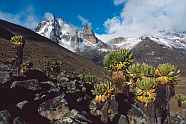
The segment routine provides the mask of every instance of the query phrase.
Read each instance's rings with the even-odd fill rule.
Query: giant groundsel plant
[[[117,96],[117,94],[121,94],[122,91],[128,91],[122,93],[123,95],[128,94],[130,94],[126,92],[131,92],[134,94],[134,98],[136,102],[136,104],[141,104],[146,108],[150,105],[152,106],[158,98],[156,97],[162,97],[157,95],[158,89],[159,87],[164,86],[162,87],[173,86],[174,89],[174,86],[178,78],[180,72],[174,65],[168,64],[161,64],[157,67],[154,67],[144,63],[140,64],[141,63],[134,63],[134,57],[132,53],[128,50],[127,49],[123,49],[121,50],[113,51],[107,54],[104,59],[103,63],[106,69],[110,72],[111,72],[111,78],[112,80],[108,83],[109,82],[104,83],[104,82],[99,84],[95,86],[93,92],[95,96],[95,100],[97,104],[103,103],[108,101],[111,100],[111,96]],[[170,93],[165,90],[165,94]],[[122,90],[124,89],[128,88],[127,89],[129,90]]]

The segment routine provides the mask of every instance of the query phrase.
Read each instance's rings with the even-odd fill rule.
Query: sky
[[[99,38],[104,39],[112,37],[125,36],[137,36],[147,34],[151,34],[155,33],[159,31],[175,31],[179,32],[182,31],[186,31],[186,0],[0,0],[0,18],[22,25],[26,27],[31,28],[35,27],[44,17],[45,13],[52,13],[58,17],[63,17],[65,21],[74,25],[78,27],[85,23],[89,23]]]
[[[105,31],[104,22],[108,18],[118,15],[119,15],[121,10],[122,10],[122,6],[118,6],[117,8],[112,0],[0,0],[0,17],[1,19],[5,19],[25,26],[30,28],[31,27],[35,26],[38,22],[42,20],[46,12],[47,13],[53,13],[55,16],[64,18],[64,20],[70,23],[79,27],[81,26],[81,24],[86,22],[91,23],[92,26],[94,30],[99,33],[103,33]]]

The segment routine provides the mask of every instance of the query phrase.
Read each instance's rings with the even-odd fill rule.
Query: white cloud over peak
[[[77,16],[77,17],[81,22],[82,26],[83,25],[87,24],[91,26],[92,25],[90,21],[84,17],[80,15]]]
[[[113,1],[115,5],[119,5],[122,4],[128,0],[115,0]]]
[[[50,12],[45,12],[44,17],[44,19],[49,19],[49,20],[54,18],[54,15]]]
[[[35,28],[39,21],[39,20],[36,16],[32,7],[30,6],[25,10],[23,11],[25,12],[22,12],[14,14],[2,11],[0,11],[0,19],[6,20],[13,23],[24,26],[30,29],[31,29]]]
[[[108,35],[117,36],[137,36],[145,34],[152,34],[162,30],[167,31],[186,31],[186,22],[185,24],[186,16],[186,0],[134,0],[128,0],[125,4],[125,5],[122,11],[118,17],[113,17],[106,20],[104,24],[106,28]],[[115,0],[114,3],[115,5],[117,1],[121,1],[122,4],[124,0]]]

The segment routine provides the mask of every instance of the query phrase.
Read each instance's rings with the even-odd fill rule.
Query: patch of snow
[[[67,49],[73,52],[75,52],[78,50],[82,51],[88,48],[93,49],[102,49],[99,47],[103,46],[99,43],[103,41],[98,41],[98,43],[93,43],[87,40],[83,37],[83,32],[72,25],[67,23],[62,19],[64,18],[56,18],[51,15],[50,14],[50,18],[48,18],[40,23],[36,29],[37,29],[36,33],[37,33],[54,41],[58,42],[60,46],[62,46]]]
[[[158,43],[166,46],[170,48],[175,48],[186,49],[186,43],[180,42],[183,40],[181,38],[175,37],[170,37],[172,38],[168,37],[159,37],[158,39],[153,37],[150,37],[150,39]]]
[[[126,38],[126,41],[120,43],[114,44],[112,45],[115,47],[121,49],[125,48],[126,49],[131,49],[139,43],[142,41],[138,38]]]
[[[59,45],[60,45],[73,52],[76,52],[77,48],[78,47],[80,51],[82,51],[87,48],[96,49],[100,50],[101,51],[109,51],[109,49],[105,48],[100,48],[99,46],[101,45],[100,42],[96,43],[96,44],[89,41],[83,38],[82,33],[81,35],[82,32],[78,30],[73,26],[67,23],[61,18],[54,19],[56,18],[53,17],[51,17],[46,20],[41,22],[41,26],[37,32],[39,34],[50,39],[51,39],[52,35],[54,36],[55,35],[51,33],[54,28],[54,24],[55,24],[59,27],[57,27],[58,31],[57,32],[59,36]],[[101,43],[102,41],[105,43],[111,46],[112,49],[124,49],[122,48],[130,49],[134,48],[136,45],[145,40],[141,38],[143,38],[147,37],[151,40],[159,44],[163,45],[163,48],[168,48],[166,47],[173,49],[173,48],[186,49],[186,32],[168,32],[162,31],[158,33],[157,34],[144,36],[140,37],[126,37],[122,38],[125,40],[117,40],[120,42],[109,42],[113,40],[112,39],[116,38],[120,39],[113,34],[107,35],[103,35],[95,34],[98,39],[101,39]],[[80,38],[81,40],[81,42],[77,43],[78,42],[77,39]]]
[[[173,48],[186,49],[186,34],[185,37],[179,37],[178,33],[175,37],[175,35],[165,35],[158,33],[160,34],[158,34],[151,36],[144,36],[137,38],[136,37],[134,38],[130,37],[126,38],[125,39],[123,42],[119,43],[112,43],[111,45],[116,49],[126,48],[127,49],[131,49],[141,42],[142,40],[143,42],[143,38],[147,37],[151,40],[155,42],[164,46],[163,48],[167,48],[167,47],[172,49]]]

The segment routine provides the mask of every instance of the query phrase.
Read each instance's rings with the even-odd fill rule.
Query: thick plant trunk
[[[17,76],[20,76],[21,66],[21,65],[23,61],[23,46],[19,46],[17,47],[17,51],[16,56],[17,54],[16,59],[16,64]]]
[[[170,122],[170,103],[169,102],[171,98],[171,91],[169,90],[171,90],[169,85],[167,86],[166,87],[166,92],[167,104],[166,103],[167,112],[166,123],[169,124]]]
[[[113,71],[112,74],[112,80],[117,81],[121,81],[125,80],[125,77],[123,71]]]
[[[169,102],[171,98],[174,94],[174,90],[171,86],[167,85],[168,86],[159,86],[158,90],[157,99],[155,103],[156,114],[157,118],[157,124],[169,124],[170,122],[170,104]]]
[[[143,109],[145,109],[145,111],[147,118],[147,123],[150,124],[157,124],[156,118],[155,109],[156,109],[154,104],[150,104],[152,105],[146,106],[148,107]]]

